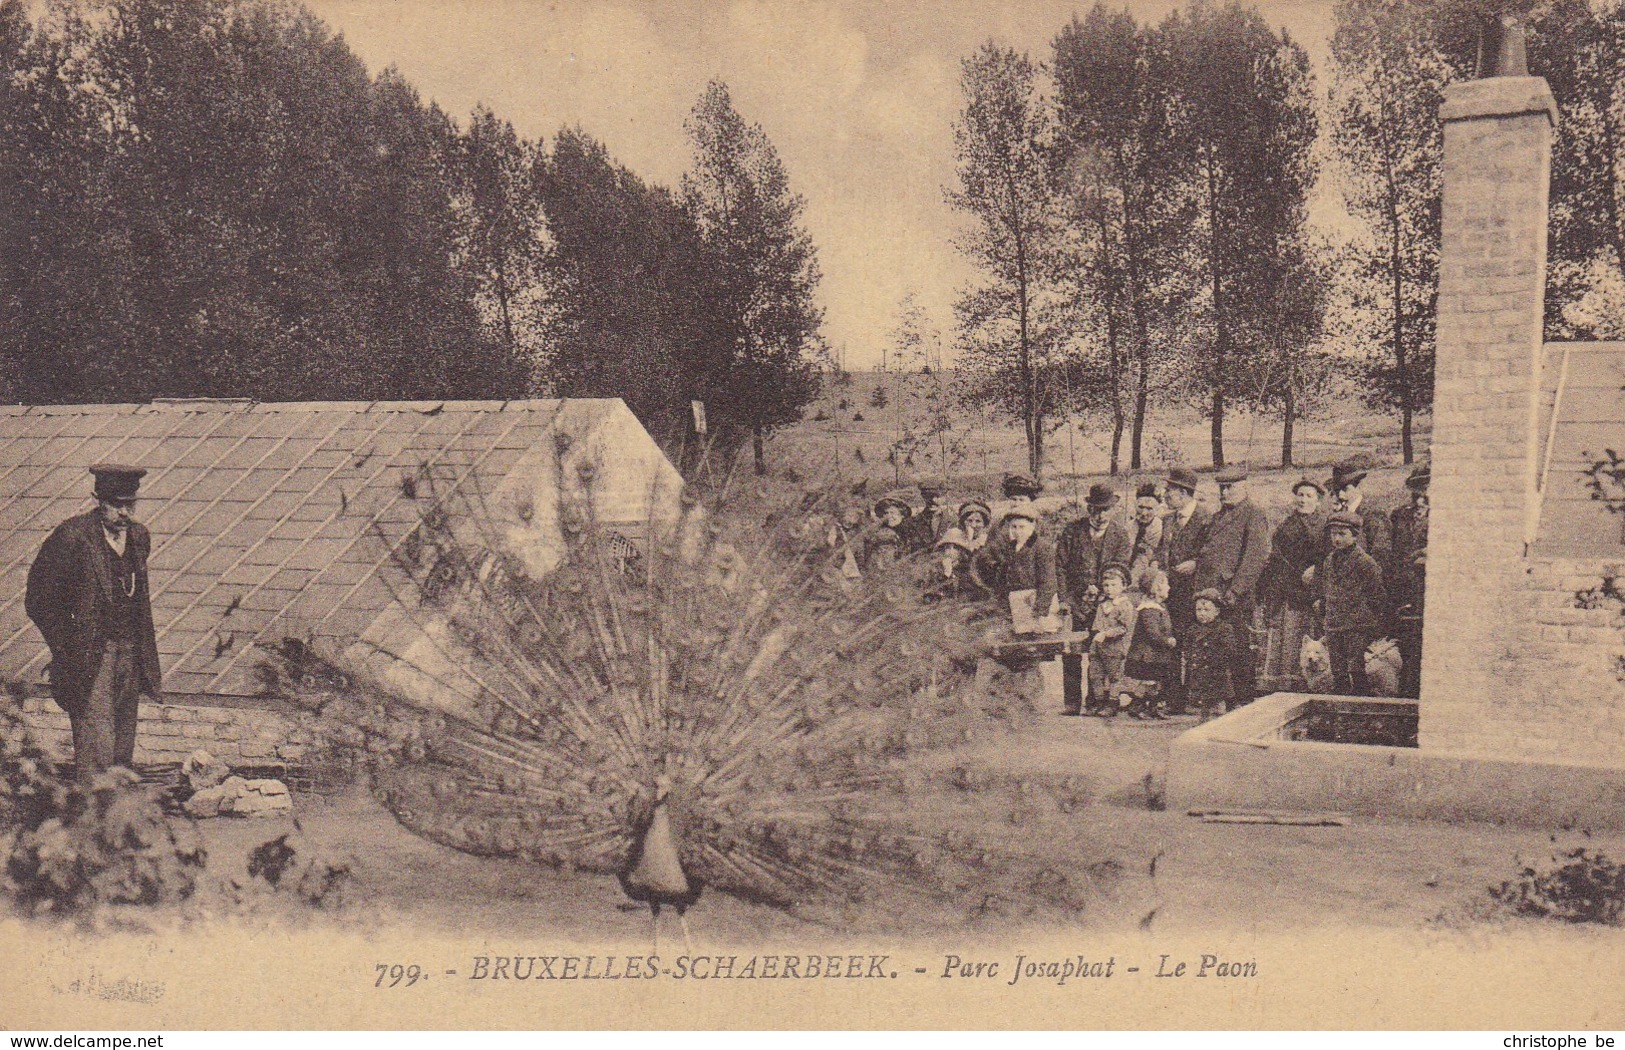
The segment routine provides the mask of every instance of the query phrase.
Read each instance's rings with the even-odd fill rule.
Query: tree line
[[[1414,417],[1431,406],[1440,209],[1440,102],[1447,83],[1477,74],[1485,21],[1511,11],[1528,23],[1530,72],[1547,77],[1563,113],[1554,151],[1548,338],[1618,338],[1625,299],[1625,6],[1614,0],[1339,0],[1326,91],[1318,85],[1304,48],[1248,6],[1197,1],[1154,24],[1102,3],[1060,28],[1046,62],[991,41],[962,62],[963,107],[954,128],[958,179],[947,197],[968,219],[960,246],[977,268],[978,280],[957,302],[956,319],[970,396],[1023,424],[1031,470],[1042,470],[1045,438],[1080,415],[1102,421],[1110,436],[1111,472],[1143,466],[1147,414],[1154,404],[1195,404],[1209,419],[1213,464],[1226,463],[1226,416],[1238,406],[1282,419],[1281,464],[1292,466],[1294,423],[1349,379],[1369,406],[1398,416],[1404,460],[1414,460]],[[1328,236],[1310,225],[1308,210],[1322,178],[1340,190],[1348,228]]]
[[[460,123],[421,96],[393,67],[373,76],[341,37],[296,3],[274,0],[0,0],[0,278],[0,398],[23,403],[134,402],[161,396],[339,400],[620,396],[674,452],[693,452],[690,400],[704,400],[712,439],[731,449],[752,440],[760,469],[763,437],[814,396],[820,343],[816,251],[801,225],[802,205],[767,135],[736,112],[725,84],[710,83],[686,123],[693,163],[677,189],[651,184],[621,165],[583,128],[562,128],[549,143],[529,140],[484,106]]]

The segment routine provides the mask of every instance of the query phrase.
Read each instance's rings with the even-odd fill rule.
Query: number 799
[[[420,965],[416,964],[407,965],[378,963],[375,967],[378,975],[374,988],[384,987],[387,978],[390,989],[403,984],[409,987],[425,976]]]

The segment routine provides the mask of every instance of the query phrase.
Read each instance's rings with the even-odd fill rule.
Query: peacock
[[[650,539],[636,559],[583,509],[567,521],[567,555],[553,572],[535,579],[479,523],[483,515],[448,513],[445,500],[431,500],[409,544],[398,545],[391,585],[432,637],[456,675],[438,672],[436,683],[459,702],[452,711],[425,709],[384,686],[311,676],[312,650],[292,641],[283,647],[284,682],[367,760],[382,800],[408,829],[463,851],[525,858],[557,868],[615,875],[629,899],[648,906],[657,943],[661,909],[671,907],[688,935],[686,913],[706,888],[805,914],[853,908],[897,893],[942,897],[972,891],[987,875],[991,856],[962,831],[929,834],[888,813],[907,812],[897,799],[920,786],[920,755],[1000,730],[1024,704],[1015,690],[969,685],[982,630],[964,607],[923,603],[906,567],[857,589],[796,545],[793,528],[732,543],[698,510]],[[379,645],[388,660],[411,659]]]

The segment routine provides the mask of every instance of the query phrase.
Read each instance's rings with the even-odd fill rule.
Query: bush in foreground
[[[1612,861],[1604,854],[1578,847],[1551,858],[1550,863],[1539,867],[1525,865],[1517,877],[1491,889],[1491,897],[1519,914],[1578,923],[1619,925],[1625,916],[1625,866]]]

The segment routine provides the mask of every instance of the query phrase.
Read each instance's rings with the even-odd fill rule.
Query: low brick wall
[[[300,766],[310,755],[317,736],[310,715],[273,706],[274,702],[225,700],[231,706],[184,703],[143,704],[140,709],[135,759],[141,765],[180,762],[196,750],[203,749],[233,767]],[[49,697],[35,696],[23,701],[23,721],[37,742],[61,759],[72,759],[72,741],[68,717]]]

